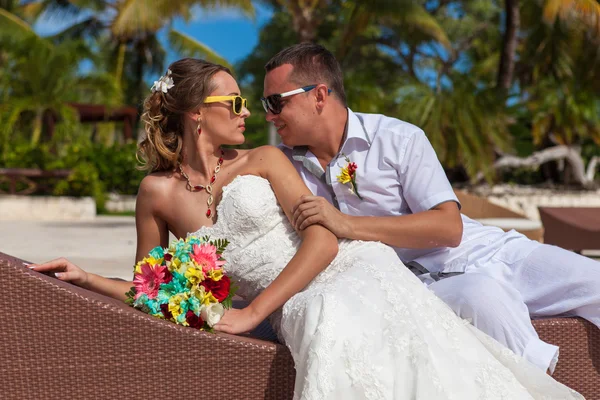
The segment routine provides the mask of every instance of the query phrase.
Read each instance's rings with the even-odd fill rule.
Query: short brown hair
[[[174,85],[165,93],[158,89],[144,100],[144,109],[141,118],[145,126],[146,138],[138,145],[138,157],[143,163],[142,169],[150,170],[150,172],[172,170],[182,161],[181,151],[183,143],[183,115],[188,112],[199,109],[205,99],[216,87],[212,79],[215,74],[221,71],[231,74],[230,70],[223,66],[199,59],[185,58],[172,63],[168,68],[169,73]]]
[[[293,70],[288,79],[300,85],[306,85],[324,83],[331,89],[333,94],[341,101],[344,106],[347,106],[346,97],[343,82],[343,76],[340,65],[331,52],[321,45],[309,42],[304,42],[284,49],[271,58],[271,59],[265,66],[266,73],[285,64],[289,64],[293,66]]]

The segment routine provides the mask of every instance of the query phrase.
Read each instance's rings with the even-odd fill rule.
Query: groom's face
[[[266,119],[274,124],[284,144],[291,147],[305,145],[310,145],[310,135],[312,123],[315,114],[314,101],[314,93],[306,92],[283,98],[280,99],[282,106],[281,113],[275,114],[269,111],[266,115]],[[304,85],[288,80],[293,68],[291,64],[285,64],[268,72],[265,77],[263,97],[266,97],[271,95],[285,93],[302,87]]]

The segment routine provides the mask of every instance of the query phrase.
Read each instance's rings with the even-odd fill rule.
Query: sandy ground
[[[38,222],[28,221],[0,221],[0,251],[33,262],[38,263],[64,256],[88,271],[109,277],[116,277],[130,280],[135,256],[136,237],[134,217],[97,216],[94,221],[42,221]]]

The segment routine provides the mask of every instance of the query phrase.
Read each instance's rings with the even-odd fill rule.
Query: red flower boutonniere
[[[347,165],[341,169],[341,174],[336,177],[339,183],[346,184],[350,184],[352,192],[356,194],[358,198],[362,200],[362,198],[359,193],[357,188],[356,179],[356,171],[358,167],[356,163],[350,161],[350,160],[347,156],[343,155],[347,163]]]

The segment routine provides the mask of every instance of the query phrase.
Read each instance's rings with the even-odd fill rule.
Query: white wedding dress
[[[341,240],[338,255],[328,268],[318,275],[305,289],[294,296],[277,312],[270,317],[272,325],[292,353],[296,370],[295,399],[422,399],[426,400],[539,399],[583,399],[580,395],[550,378],[543,372],[459,318],[405,267],[391,248],[380,243]],[[276,278],[296,252],[301,241],[278,204],[268,180],[252,175],[236,177],[224,190],[218,209],[218,222],[212,227],[202,227],[195,235],[229,239],[230,243],[224,254],[227,274],[241,286],[237,294],[251,301]]]

